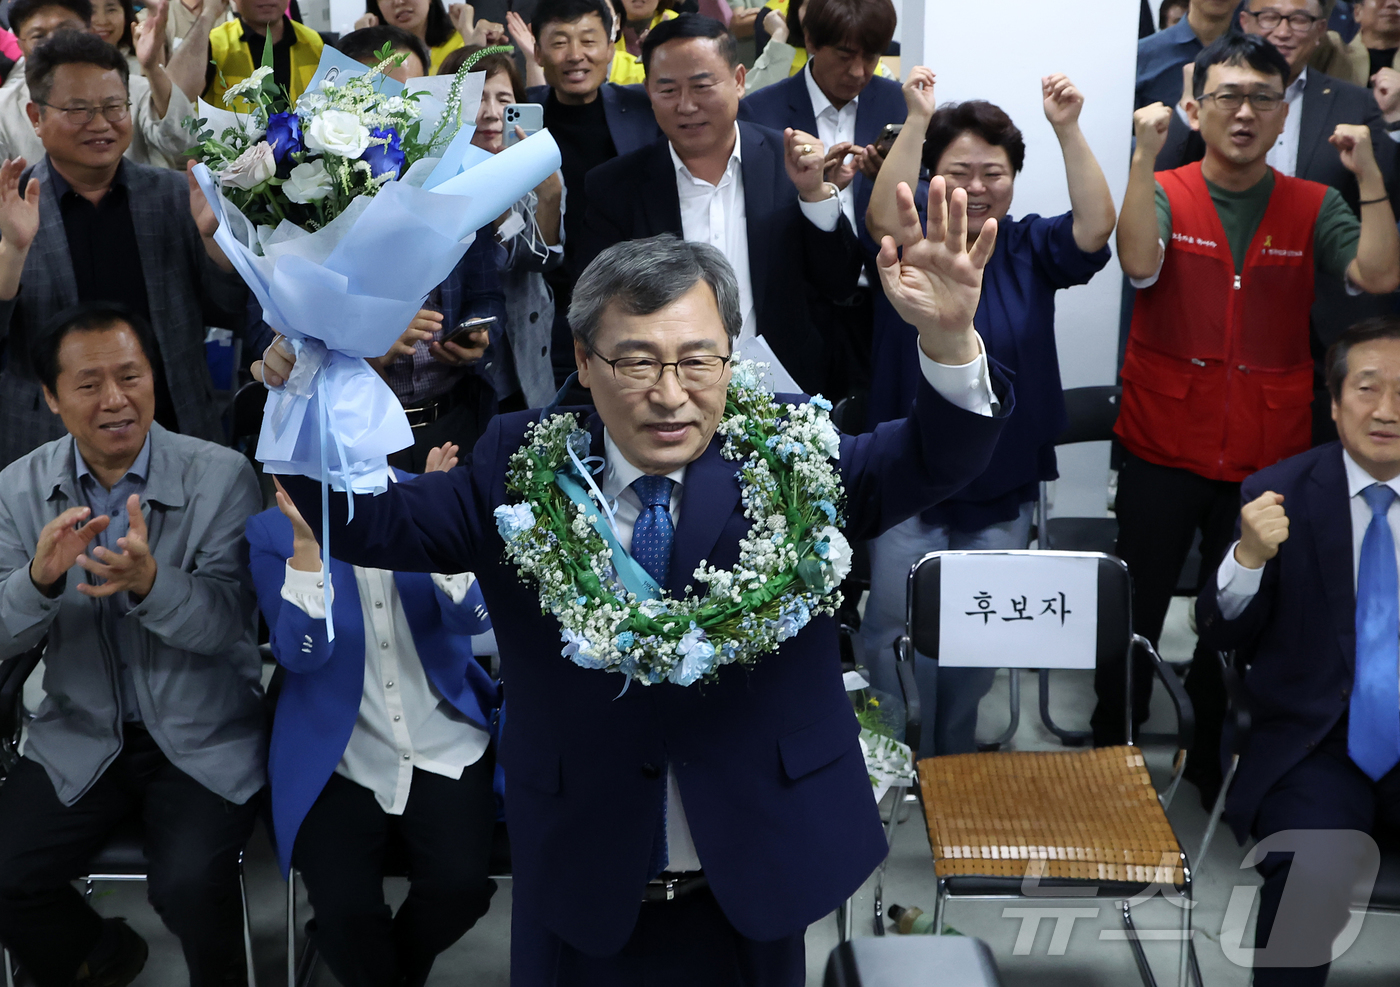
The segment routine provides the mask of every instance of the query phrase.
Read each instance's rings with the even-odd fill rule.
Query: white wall
[[[365,5],[364,0],[321,0],[327,3],[329,11],[329,26],[319,29],[332,31],[342,34],[347,34],[354,30],[354,22],[365,13]]]
[[[1129,162],[1139,5],[1121,0],[1082,0],[1071,7],[1035,0],[1015,0],[997,7],[992,26],[985,5],[951,0],[905,0],[901,66],[906,77],[910,66],[924,64],[936,71],[938,102],[983,98],[1002,106],[1024,133],[1027,147],[1025,168],[1017,180],[1012,216],[1058,214],[1070,208],[1060,147],[1043,113],[1039,79],[1054,72],[1066,73],[1086,96],[1080,123],[1108,179],[1116,204],[1121,204]],[[1056,337],[1065,387],[1114,383],[1121,293],[1121,273],[1116,258],[1087,285],[1058,293]],[[1092,516],[1104,514],[1108,446],[1096,445],[1062,451],[1055,512]]]

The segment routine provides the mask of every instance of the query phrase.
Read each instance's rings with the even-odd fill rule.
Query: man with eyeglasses
[[[0,333],[7,337],[8,360],[0,376],[0,466],[63,434],[63,423],[42,403],[40,382],[28,371],[27,343],[60,310],[79,302],[102,301],[121,303],[152,322],[160,358],[155,365],[155,419],[170,430],[222,442],[223,430],[203,349],[206,325],[241,328],[245,317],[246,288],[212,238],[216,220],[192,177],[123,159],[133,131],[126,57],[93,34],[62,30],[32,52],[25,62],[31,100],[27,111],[45,152],[32,166],[22,158],[5,162],[0,175]]]
[[[1194,534],[1201,532],[1202,579],[1215,570],[1229,542],[1238,512],[1240,482],[1255,471],[1310,448],[1313,377],[1308,314],[1314,299],[1315,271],[1346,280],[1353,290],[1385,294],[1400,285],[1400,235],[1366,126],[1341,123],[1329,138],[1344,166],[1358,177],[1360,221],[1335,189],[1269,168],[1268,153],[1280,137],[1290,111],[1283,93],[1291,67],[1275,47],[1257,35],[1227,35],[1196,58],[1189,114],[1206,147],[1203,161],[1153,175],[1154,162],[1174,110],[1158,102],[1135,112],[1136,147],[1118,226],[1118,250],[1122,268],[1138,289],[1122,371],[1123,397],[1116,432],[1128,455],[1118,478],[1118,551],[1134,577],[1134,629],[1155,642]],[[1225,701],[1213,655],[1198,650],[1187,685],[1197,709],[1197,741],[1189,762],[1207,806],[1220,786],[1219,739]],[[1096,674],[1097,708],[1092,719],[1096,744],[1121,743],[1125,720],[1123,672],[1109,664]],[[1134,721],[1146,720],[1151,687],[1148,668],[1134,667]]]
[[[135,53],[143,74],[132,74],[128,84],[133,125],[126,155],[137,162],[166,166],[180,160],[193,141],[183,122],[194,114],[194,100],[202,90],[206,43],[197,30],[167,58],[166,29],[167,1],[161,0],[147,6],[149,15],[135,30]],[[14,0],[9,9],[10,23],[24,56],[17,64],[0,92],[0,158],[24,158],[32,163],[43,156],[43,147],[25,110],[31,100],[25,80],[26,63],[38,46],[58,31],[91,31],[92,6],[90,0]],[[226,0],[207,0],[197,20],[206,34]],[[168,0],[178,6],[181,0]]]
[[[1370,130],[1372,149],[1382,175],[1386,177],[1395,204],[1396,139],[1400,139],[1400,122],[1392,132],[1382,117],[1377,95],[1320,71],[1316,55],[1328,45],[1326,6],[1317,0],[1249,0],[1239,19],[1245,32],[1268,40],[1287,60],[1290,73],[1284,92],[1288,109],[1280,135],[1266,155],[1267,164],[1283,175],[1306,179],[1336,188],[1352,209],[1360,213],[1357,176],[1343,164],[1339,149],[1327,140],[1339,124],[1364,125]],[[1319,355],[1350,325],[1391,310],[1388,297],[1348,292],[1343,279],[1319,271],[1311,317],[1315,353]],[[1178,104],[1155,167],[1156,171],[1169,171],[1201,159],[1206,150],[1199,132],[1192,129],[1187,116],[1188,92]],[[1318,365],[1314,379],[1313,444],[1335,440],[1336,434],[1330,413],[1331,402]],[[1349,72],[1343,59],[1333,59],[1329,67]]]
[[[499,751],[509,787],[513,874],[512,987],[801,987],[805,980],[804,932],[859,887],[887,852],[840,670],[835,621],[821,616],[753,664],[723,666],[712,680],[694,685],[632,683],[561,657],[561,627],[540,609],[538,592],[506,558],[493,513],[506,500],[505,475],[538,411],[498,416],[463,467],[396,485],[379,497],[357,496],[348,526],[344,497],[331,498],[331,555],[352,564],[415,571],[474,571],[493,615],[510,703]],[[702,559],[719,568],[733,567],[754,524],[720,432],[742,313],[736,272],[716,247],[663,235],[608,247],[582,272],[569,311],[578,376],[597,409],[575,408],[600,467],[595,483],[615,507],[617,542],[674,597],[684,596]],[[847,538],[868,538],[946,497],[984,469],[1012,400],[1005,377],[988,362],[972,322],[995,236],[984,230],[970,251],[966,244],[966,194],[956,189],[946,205],[942,178],[934,178],[927,238],[907,186],[901,188],[898,233],[884,240],[878,272],[892,305],[919,335],[920,388],[910,416],[860,436],[842,436],[835,464],[844,481]],[[319,483],[284,475],[282,483],[313,530],[321,525]],[[279,344],[254,372],[280,387],[294,365]]]

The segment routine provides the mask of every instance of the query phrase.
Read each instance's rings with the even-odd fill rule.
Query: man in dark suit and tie
[[[598,167],[588,177],[587,257],[613,244],[667,232],[718,247],[734,267],[739,282],[743,320],[738,349],[751,354],[755,336],[762,336],[782,366],[803,390],[827,392],[830,347],[813,323],[808,292],[836,301],[849,298],[856,289],[861,261],[853,227],[842,212],[837,187],[824,180],[822,143],[808,132],[789,129],[785,134],[747,122],[736,122],[745,73],[732,36],[720,22],[695,15],[683,15],[652,28],[642,48],[648,90],[664,139]]]
[[[1370,128],[1376,161],[1391,193],[1392,203],[1399,206],[1395,171],[1397,164],[1396,139],[1400,132],[1390,133],[1372,92],[1309,68],[1309,61],[1327,37],[1327,21],[1319,0],[1249,0],[1239,17],[1244,32],[1264,37],[1284,55],[1291,72],[1285,91],[1289,114],[1282,134],[1267,156],[1268,164],[1281,173],[1335,187],[1355,212],[1360,210],[1357,177],[1343,166],[1338,149],[1327,140],[1339,124],[1363,124]],[[1363,319],[1391,311],[1390,296],[1350,293],[1340,278],[1318,277],[1311,320],[1315,355],[1319,358],[1344,329]],[[1200,134],[1188,124],[1184,107],[1178,107],[1171,121],[1165,145],[1156,158],[1156,171],[1170,170],[1201,159],[1206,152]],[[1330,441],[1336,436],[1329,416],[1330,400],[1318,372],[1314,406],[1314,442]],[[1189,85],[1182,99],[1190,99]]]
[[[498,417],[464,467],[394,486],[380,497],[358,497],[348,525],[344,497],[331,496],[331,554],[353,564],[416,571],[475,571],[496,625],[509,704],[499,751],[507,780],[513,860],[512,984],[516,986],[800,987],[805,975],[803,933],[857,889],[887,852],[843,683],[834,619],[820,616],[752,664],[724,666],[701,686],[631,683],[560,657],[561,627],[505,554],[492,512],[505,502],[508,466],[538,412]],[[592,391],[597,412],[584,418],[603,496],[616,503],[617,559],[628,553],[673,598],[685,593],[703,559],[720,570],[733,567],[751,530],[734,464],[720,454],[731,357],[742,319],[735,273],[716,248],[665,236],[610,247],[580,277],[570,313],[580,382]],[[958,190],[946,211],[941,178],[929,198],[939,204],[925,239],[907,186],[899,235],[886,241],[880,273],[893,305],[918,332],[925,380],[910,417],[860,437],[841,437],[833,464],[844,483],[848,538],[868,538],[946,496],[984,469],[1012,400],[1008,381],[988,362],[972,322],[992,241],[984,231],[970,252],[966,246],[966,197]],[[320,525],[320,484],[286,476],[283,482],[313,530]],[[263,379],[278,385],[292,364],[276,345],[267,351]]]
[[[760,89],[740,101],[739,118],[779,131],[789,127],[818,136],[827,150],[826,176],[841,190],[841,210],[861,239],[866,266],[851,297],[833,305],[814,298],[811,304],[817,319],[831,324],[826,333],[836,349],[831,356],[833,397],[869,390],[871,379],[871,341],[875,313],[871,293],[880,289],[874,266],[875,246],[864,229],[867,209],[883,155],[875,145],[885,125],[904,123],[907,111],[899,81],[876,75],[881,55],[888,49],[898,20],[891,0],[807,0],[802,22],[809,59],[802,70],[785,81]]]
[[[1400,319],[1381,316],[1345,331],[1327,355],[1327,377],[1339,439],[1256,473],[1242,484],[1239,537],[1197,601],[1197,624],[1205,647],[1238,650],[1252,658],[1244,683],[1253,730],[1226,801],[1226,817],[1240,840],[1294,830],[1358,831],[1371,834],[1400,825],[1400,593],[1397,583],[1396,544],[1400,515]],[[1315,932],[1313,963],[1293,968],[1255,967],[1255,987],[1300,987],[1325,983],[1332,941],[1347,923],[1350,893],[1361,864],[1357,858],[1298,853],[1291,862],[1270,853],[1258,867],[1264,876],[1256,938],[1257,948],[1268,947],[1286,880],[1332,890],[1311,895],[1308,928],[1286,934]]]

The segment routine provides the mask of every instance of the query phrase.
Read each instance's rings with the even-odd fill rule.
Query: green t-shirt
[[[1242,270],[1246,252],[1266,211],[1274,187],[1274,173],[1270,169],[1258,184],[1242,192],[1228,191],[1206,180],[1206,185],[1223,227],[1234,259],[1236,274]],[[1314,254],[1316,268],[1339,278],[1344,277],[1347,268],[1356,255],[1360,229],[1360,221],[1336,189],[1329,186],[1321,204],[1315,226]],[[1155,200],[1160,236],[1164,244],[1171,244],[1172,222],[1170,202],[1162,185],[1156,184]]]

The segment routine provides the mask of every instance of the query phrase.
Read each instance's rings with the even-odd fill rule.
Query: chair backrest
[[[1068,425],[1055,441],[1056,446],[1088,442],[1111,440],[1121,404],[1122,387],[1104,385],[1068,389],[1063,392],[1067,411]]]
[[[937,660],[940,648],[941,575],[943,562],[947,557],[973,555],[1003,559],[1009,568],[1051,555],[1097,560],[1097,595],[1095,660],[1099,663],[1106,661],[1126,661],[1132,641],[1131,606],[1131,586],[1126,565],[1115,557],[1101,553],[1081,552],[1045,552],[1028,551],[955,552],[936,552],[925,556],[912,568],[908,582],[906,629],[916,651]],[[1042,667],[1040,655],[1028,652],[1025,662],[1002,667]]]
[[[268,392],[266,386],[257,381],[251,381],[239,387],[233,398],[232,405],[231,445],[251,457],[256,446],[257,439],[260,433],[263,414]]]
[[[0,777],[9,772],[17,755],[22,725],[21,713],[25,683],[39,663],[44,653],[45,642],[41,641],[39,645],[22,654],[0,662]]]

